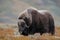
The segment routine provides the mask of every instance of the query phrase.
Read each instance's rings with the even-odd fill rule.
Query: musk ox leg
[[[33,26],[29,32],[32,36],[34,34],[36,29],[35,29]]]
[[[49,21],[49,34],[50,32],[52,36],[53,35],[55,34],[55,30],[54,19],[53,20],[52,16],[50,16]]]
[[[42,34],[46,33],[45,29],[41,29],[43,30],[40,30],[40,35],[44,35]]]

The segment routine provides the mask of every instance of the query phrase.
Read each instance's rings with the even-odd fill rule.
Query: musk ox
[[[51,14],[49,14],[51,13],[46,10],[38,10],[34,8],[29,8],[23,11],[23,12],[19,14],[18,21],[19,19],[18,24],[20,34],[25,35],[33,34],[36,33],[40,33],[42,35],[44,33],[51,33],[53,36],[55,32],[54,20]]]

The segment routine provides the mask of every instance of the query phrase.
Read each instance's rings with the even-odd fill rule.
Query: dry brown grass
[[[51,35],[50,36],[45,34],[41,36],[38,35],[38,36],[35,35],[35,36],[34,35],[30,37],[30,36],[22,36],[21,34],[20,36],[14,35],[14,32],[16,31],[10,28],[7,28],[7,29],[2,29],[2,28],[0,28],[0,40],[60,40],[60,27],[56,27],[55,31],[56,30],[56,35],[55,36],[52,36]],[[57,36],[55,37],[55,36]]]
[[[55,35],[60,37],[60,27],[56,27],[55,29],[56,33],[57,34]]]

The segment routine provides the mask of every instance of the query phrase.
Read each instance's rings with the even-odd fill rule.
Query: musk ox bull
[[[29,8],[23,11],[23,12],[19,14],[18,21],[19,19],[18,23],[19,31],[22,35],[27,35],[36,33],[40,33],[42,35],[44,33],[51,33],[53,36],[55,32],[54,20],[51,14],[49,14],[51,13],[46,10],[38,10],[33,8]]]

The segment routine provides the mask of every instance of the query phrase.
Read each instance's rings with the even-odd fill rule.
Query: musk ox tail
[[[52,36],[53,35],[55,34],[55,29],[54,20],[52,16],[50,14],[49,19],[49,34],[50,32]]]

